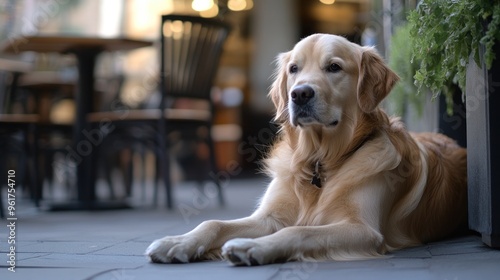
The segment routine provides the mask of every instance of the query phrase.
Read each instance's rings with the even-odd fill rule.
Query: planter
[[[479,68],[471,57],[467,70],[466,91],[467,129],[468,169],[468,185],[469,227],[482,235],[483,242],[492,247],[500,248],[500,128],[498,124],[500,117],[500,47],[498,42],[494,47],[497,57],[489,71],[483,63]],[[481,47],[481,58],[484,53],[484,47]]]

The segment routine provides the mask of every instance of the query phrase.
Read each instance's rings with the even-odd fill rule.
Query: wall
[[[250,102],[253,109],[263,112],[272,112],[273,108],[267,96],[268,90],[272,80],[272,76],[274,69],[274,62],[276,57],[279,53],[291,50],[299,38],[299,28],[295,10],[297,6],[295,0],[254,0],[254,5],[253,16],[251,20],[251,26],[253,38],[253,54],[250,67],[251,97]]]

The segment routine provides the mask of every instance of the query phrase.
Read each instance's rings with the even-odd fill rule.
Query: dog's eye
[[[294,74],[292,73],[297,73],[298,71],[298,66],[294,64],[290,66],[289,69],[289,73]]]
[[[330,64],[326,69],[326,71],[333,73],[335,73],[341,71],[342,69],[338,64],[334,63]]]

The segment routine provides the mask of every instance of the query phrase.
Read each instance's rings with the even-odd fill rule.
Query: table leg
[[[78,61],[78,69],[79,77],[78,86],[75,97],[76,105],[76,115],[74,129],[74,140],[73,147],[79,157],[80,161],[77,165],[76,169],[77,177],[77,182],[78,200],[86,204],[90,203],[96,199],[95,194],[95,183],[93,179],[91,166],[92,162],[92,155],[96,149],[89,140],[85,138],[84,131],[89,131],[90,126],[86,119],[86,115],[91,111],[93,102],[94,84],[94,71],[96,58],[100,50],[98,49],[87,49],[74,52]]]
[[[76,115],[73,134],[73,158],[76,159],[76,169],[78,202],[61,205],[52,205],[50,210],[54,211],[69,210],[96,210],[119,209],[127,209],[131,207],[127,203],[120,201],[98,201],[96,196],[95,183],[96,175],[93,166],[96,162],[97,151],[99,143],[92,139],[88,138],[92,128],[86,118],[88,113],[92,111],[94,91],[94,71],[96,59],[101,49],[87,49],[83,50],[73,50],[78,62],[78,68],[79,78],[75,96],[76,108]]]

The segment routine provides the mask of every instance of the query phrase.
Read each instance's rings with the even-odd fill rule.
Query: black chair
[[[34,106],[31,110],[39,115],[39,121],[37,125],[37,132],[38,162],[40,174],[41,184],[44,188],[48,188],[48,191],[42,190],[39,192],[50,195],[46,198],[50,198],[53,193],[55,173],[59,179],[64,178],[67,192],[70,193],[72,186],[69,176],[59,168],[63,164],[55,164],[54,160],[57,154],[62,154],[67,151],[63,148],[71,143],[72,130],[72,109],[74,102],[73,94],[75,81],[62,78],[58,72],[54,71],[33,71],[23,75],[20,79],[18,85],[19,90],[25,92],[32,98]]]
[[[167,206],[170,210],[173,206],[171,186],[170,165],[168,153],[177,135],[184,139],[202,141],[208,146],[210,171],[201,173],[206,173],[208,179],[209,172],[217,174],[216,167],[214,145],[211,133],[214,113],[214,106],[211,100],[211,90],[224,44],[230,29],[228,25],[218,20],[191,16],[177,15],[163,15],[162,20],[160,38],[161,45],[160,54],[161,63],[159,88],[161,95],[161,99],[156,108],[127,110],[116,112],[99,112],[90,114],[88,118],[90,122],[97,123],[103,120],[112,121],[114,130],[106,138],[122,142],[129,138],[131,143],[141,143],[145,146],[155,151],[160,171],[157,175],[161,175],[165,185]],[[213,178],[217,186],[219,205],[224,205],[223,191],[219,182]],[[186,107],[182,104],[203,104],[207,106]]]
[[[20,72],[0,72],[0,152],[2,155],[0,162],[0,170],[5,171],[9,168],[10,164],[8,160],[10,155],[11,162],[15,162],[16,170],[16,186],[22,185],[25,189],[29,191],[31,197],[38,208],[41,197],[41,183],[38,177],[39,174],[37,164],[38,164],[36,138],[36,127],[39,121],[39,116],[36,114],[28,114],[20,112],[12,112],[12,105],[17,97],[16,93],[18,80],[21,74]],[[0,216],[3,216],[3,208],[0,200]],[[0,183],[0,188],[6,183]],[[17,198],[20,195],[16,194]]]

